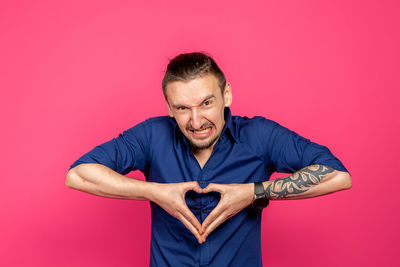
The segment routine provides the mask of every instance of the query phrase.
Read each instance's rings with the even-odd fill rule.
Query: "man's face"
[[[230,106],[232,101],[231,85],[227,82],[223,95],[218,84],[218,79],[212,74],[205,75],[188,81],[177,81],[168,83],[166,87],[167,104],[170,117],[174,117],[182,132],[186,136],[193,150],[212,149],[219,137],[225,124],[224,117],[224,108]]]

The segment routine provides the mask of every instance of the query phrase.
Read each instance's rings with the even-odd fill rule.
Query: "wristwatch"
[[[265,196],[265,191],[262,183],[260,182],[255,182],[254,185],[254,198],[252,203],[252,207],[256,209],[262,210],[263,208],[267,207],[269,203],[269,199]]]

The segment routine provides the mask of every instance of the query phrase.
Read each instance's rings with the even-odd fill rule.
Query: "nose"
[[[191,126],[195,129],[200,129],[202,125],[201,120],[201,116],[200,112],[196,109],[194,109],[196,108],[192,109],[191,114]]]

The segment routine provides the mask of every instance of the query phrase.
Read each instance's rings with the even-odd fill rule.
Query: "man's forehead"
[[[189,104],[193,104],[200,103],[211,96],[217,97],[220,90],[217,80],[213,78],[213,74],[211,77],[201,77],[197,78],[187,81],[176,81],[172,82],[167,85],[167,96],[169,104],[183,104],[187,102]]]

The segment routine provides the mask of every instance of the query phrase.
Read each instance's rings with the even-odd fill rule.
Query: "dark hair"
[[[162,87],[165,98],[166,96],[166,87],[169,82],[180,81],[187,81],[196,78],[200,77],[207,74],[214,74],[218,80],[221,91],[223,94],[226,83],[225,75],[224,74],[212,58],[212,57],[203,52],[194,52],[192,53],[184,53],[177,56],[170,60],[162,82]]]

